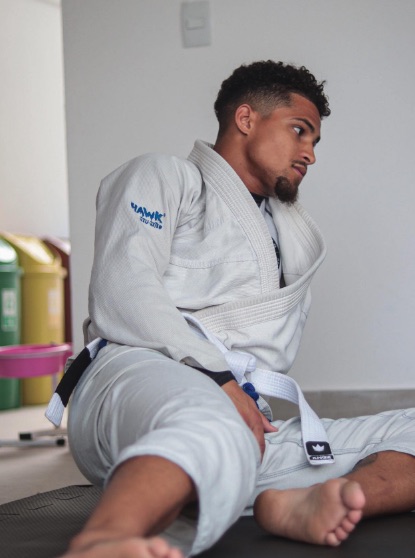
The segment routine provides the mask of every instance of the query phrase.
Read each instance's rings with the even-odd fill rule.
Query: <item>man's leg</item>
[[[407,512],[415,509],[415,457],[392,450],[373,454],[365,458],[356,465],[351,473],[342,478],[315,485],[308,488],[300,488],[289,490],[268,490],[259,495],[255,503],[255,516],[259,524],[272,533],[294,539],[320,544],[337,545],[346,539],[362,516],[367,517],[381,514]]]
[[[346,478],[358,482],[361,486],[365,495],[366,501],[363,511],[363,516],[372,516],[381,514],[407,512],[415,509],[415,456],[395,451],[385,451],[372,454],[360,461],[349,474],[345,475]]]
[[[94,550],[97,556],[105,556],[106,551],[113,558],[119,554],[126,558],[130,556],[140,558],[154,557],[161,558],[179,558],[183,556],[179,550],[173,549],[164,541],[152,536],[159,534],[176,519],[185,505],[196,500],[196,493],[192,481],[184,471],[168,460],[155,456],[144,456],[127,460],[115,472],[99,504],[82,531],[72,541],[69,552],[64,556],[82,556],[83,552],[89,557]]]
[[[401,512],[415,509],[415,409],[405,411],[387,412],[371,417],[323,421],[329,436],[336,461],[334,465],[310,467],[306,464],[302,450],[300,425],[298,420],[275,424],[281,429],[278,434],[268,435],[268,447],[260,477],[255,505],[255,514],[260,524],[271,532],[299,540],[324,544],[336,545],[346,538],[362,516]]]
[[[212,380],[199,372],[175,362],[154,351],[110,347],[103,355],[99,355],[82,380],[71,404],[68,427],[73,455],[83,474],[94,484],[103,484],[109,479],[103,501],[87,526],[88,530],[100,531],[105,524],[117,530],[124,524],[137,535],[151,536],[173,522],[185,504],[197,495],[199,510],[197,521],[179,517],[163,535],[186,552],[198,553],[212,545],[241,514],[254,489],[260,460],[259,445],[227,396]],[[84,534],[74,544],[85,539]]]

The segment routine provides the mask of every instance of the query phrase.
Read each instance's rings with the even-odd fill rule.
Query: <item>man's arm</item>
[[[92,322],[90,330],[93,337],[99,336],[116,343],[158,350],[176,361],[216,371],[228,370],[227,364],[220,351],[209,342],[195,336],[178,310],[163,285],[163,276],[169,264],[172,240],[176,230],[191,208],[193,198],[197,196],[201,181],[199,173],[190,163],[180,162],[170,157],[147,155],[128,163],[104,179],[97,198],[97,217],[94,261],[90,286],[89,311]]]
[[[118,169],[103,181],[97,200],[97,217],[94,261],[90,289],[89,306],[94,335],[121,344],[155,349],[180,362],[209,371],[224,373],[228,372],[228,365],[221,352],[209,342],[194,335],[164,287],[162,278],[170,261],[171,245],[176,229],[190,209],[201,175],[189,164],[185,163],[180,168],[173,158],[150,155],[135,160]],[[228,373],[223,388],[258,441],[262,452],[264,451],[264,431],[275,430],[260,412],[252,399],[246,395]]]

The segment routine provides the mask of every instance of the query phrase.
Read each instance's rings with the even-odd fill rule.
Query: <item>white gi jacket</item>
[[[266,223],[249,191],[231,167],[206,143],[197,140],[188,161],[169,156],[149,154],[136,158],[117,169],[102,181],[97,199],[96,242],[89,297],[90,322],[88,321],[87,342],[99,336],[119,344],[155,349],[178,361],[216,371],[228,370],[223,354],[211,343],[194,335],[179,310],[193,313],[229,350],[241,350],[255,356],[260,367],[284,373],[288,372],[296,355],[310,303],[309,283],[325,255],[324,241],[316,225],[298,203],[287,205],[272,199],[269,203],[278,232],[286,286],[280,289],[276,255]]]

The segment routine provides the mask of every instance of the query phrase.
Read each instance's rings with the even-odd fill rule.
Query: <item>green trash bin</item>
[[[20,280],[21,270],[18,265],[17,253],[10,244],[0,238],[0,346],[13,345],[18,345],[20,342],[20,331],[21,327],[20,320]],[[20,407],[20,379],[6,379],[0,377],[0,410],[5,410]]]

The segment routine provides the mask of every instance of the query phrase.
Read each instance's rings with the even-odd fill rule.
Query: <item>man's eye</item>
[[[294,126],[294,128],[295,132],[299,135],[302,135],[304,132],[304,128],[300,126]]]

